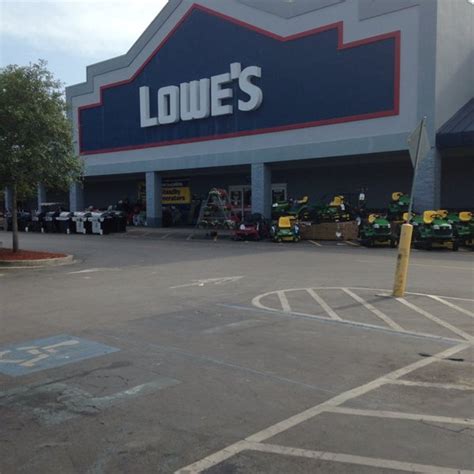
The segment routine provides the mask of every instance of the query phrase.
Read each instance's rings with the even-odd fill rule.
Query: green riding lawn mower
[[[276,221],[279,217],[286,216],[293,216],[301,220],[307,220],[305,219],[308,215],[309,209],[309,196],[304,196],[301,198],[295,200],[291,199],[284,201],[277,202],[272,205],[272,219]]]
[[[389,221],[403,221],[403,215],[408,211],[410,200],[410,196],[401,192],[394,192],[391,197],[391,201],[388,206],[387,217]]]
[[[359,235],[360,243],[365,246],[370,247],[377,245],[388,245],[392,248],[397,247],[398,240],[392,231],[392,226],[386,217],[378,214],[370,214],[367,219],[368,220],[360,225]]]
[[[474,238],[474,222],[472,212],[465,211],[463,212],[455,213],[451,213],[447,215],[447,220],[453,227],[454,235],[458,240],[460,244],[473,248]]]
[[[317,205],[312,208],[311,214],[316,222],[324,223],[329,222],[345,222],[353,220],[355,216],[351,206],[346,201],[344,195],[335,195],[328,205]]]
[[[296,200],[291,200],[274,203],[272,207],[272,219],[276,221],[279,217],[286,216],[293,216],[301,221],[311,221],[316,223],[337,222],[343,222],[353,220],[355,217],[352,207],[346,201],[344,196],[340,195],[335,195],[329,204],[321,203],[310,206],[308,195]]]
[[[271,234],[273,241],[278,243],[285,242],[297,242],[301,239],[299,226],[297,220],[294,216],[282,216],[278,219],[278,223],[274,224],[271,229]]]
[[[431,210],[423,212],[423,215],[413,217],[412,222],[414,228],[413,237],[413,246],[418,249],[425,249],[429,250],[435,247],[449,248],[454,251],[459,250],[459,241],[455,234],[452,224],[447,219],[448,215],[447,211],[441,210],[436,211]]]

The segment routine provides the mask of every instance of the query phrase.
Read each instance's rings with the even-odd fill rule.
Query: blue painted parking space
[[[12,376],[19,376],[57,367],[87,359],[101,356],[118,351],[120,349],[92,341],[68,335],[59,335],[48,338],[37,339],[8,346],[0,347],[0,373]]]

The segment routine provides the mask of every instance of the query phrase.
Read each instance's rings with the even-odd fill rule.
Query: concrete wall
[[[474,6],[466,0],[438,0],[437,35],[436,92],[436,130],[448,120],[465,104],[474,96]]]

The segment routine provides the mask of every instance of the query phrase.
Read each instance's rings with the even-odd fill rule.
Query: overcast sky
[[[35,62],[40,58],[48,61],[48,66],[58,79],[69,85],[85,81],[86,66],[125,53],[166,4],[168,0],[57,0],[53,1],[31,0],[0,0],[0,67],[10,64],[26,65],[30,62]]]

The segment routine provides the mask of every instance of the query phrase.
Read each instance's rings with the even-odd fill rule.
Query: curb
[[[0,267],[26,267],[43,267],[56,266],[74,262],[73,261],[73,255],[67,255],[64,257],[53,258],[47,259],[23,260],[0,260]]]

